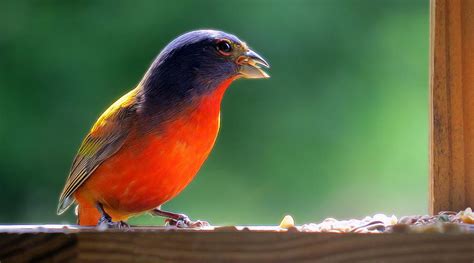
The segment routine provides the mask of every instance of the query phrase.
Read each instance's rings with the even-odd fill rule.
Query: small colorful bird
[[[235,36],[224,32],[212,30],[197,30],[179,36],[165,47],[153,62],[137,86],[110,106],[99,118],[83,141],[73,161],[70,173],[60,197],[57,213],[61,214],[76,201],[77,205],[78,225],[104,225],[108,227],[125,227],[127,218],[146,212],[168,218],[168,222],[179,227],[193,227],[205,224],[201,221],[192,221],[185,215],[164,211],[159,207],[181,192],[192,180],[210,153],[218,133],[220,122],[220,107],[223,96],[230,83],[239,78],[269,78],[267,74],[259,66],[270,67],[266,61]]]

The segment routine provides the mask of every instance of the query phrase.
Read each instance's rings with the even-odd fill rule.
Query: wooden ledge
[[[79,228],[59,226],[34,226],[0,227],[0,262],[7,262],[175,262],[344,262],[474,262],[474,234],[469,233],[449,234],[351,234],[317,233],[290,231],[276,231],[276,227],[251,227],[247,230],[236,230],[232,227],[213,230],[171,230],[160,227],[143,227],[133,228],[128,231],[98,231],[93,228]]]

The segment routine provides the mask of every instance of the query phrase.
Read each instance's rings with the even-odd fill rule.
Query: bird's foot
[[[179,214],[179,217],[176,219],[169,218],[165,220],[166,225],[178,227],[176,228],[198,228],[210,226],[210,225],[207,221],[203,221],[199,220],[193,221],[187,216],[183,214]]]
[[[190,220],[190,218],[184,214],[180,214],[166,211],[162,210],[158,207],[150,211],[152,215],[159,216],[167,218],[165,222],[167,226],[174,226],[178,228],[199,228],[209,226],[211,225],[208,222],[199,220],[195,221]]]
[[[102,216],[99,220],[97,227],[101,229],[129,229],[130,227],[130,225],[123,221],[121,221],[113,222],[111,218],[109,217]]]
[[[101,215],[102,215],[98,222],[97,227],[102,230],[109,229],[128,229],[131,227],[126,222],[122,221],[113,222],[111,216],[107,213],[106,212],[102,204],[97,202],[96,206]]]

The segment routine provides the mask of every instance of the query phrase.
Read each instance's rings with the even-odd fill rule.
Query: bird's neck
[[[196,100],[195,104],[191,108],[191,110],[201,109],[205,109],[209,114],[214,116],[219,115],[222,100],[225,93],[229,86],[235,79],[234,77],[225,80],[219,83],[217,87],[213,89],[213,91],[207,94],[201,96]]]
[[[141,113],[145,116],[149,117],[153,124],[162,123],[182,115],[191,114],[195,111],[203,111],[211,117],[219,114],[221,103],[225,92],[229,86],[236,78],[231,77],[214,84],[214,86],[208,87],[205,92],[203,88],[175,89],[177,88],[172,86],[163,86],[159,80],[151,81],[143,81],[140,83],[141,95]],[[193,81],[188,84],[193,86]],[[170,83],[169,85],[174,85]]]

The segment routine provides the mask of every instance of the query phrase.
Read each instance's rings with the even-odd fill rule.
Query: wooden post
[[[469,206],[474,207],[474,0],[431,0],[430,86],[430,213],[436,213],[443,210],[450,210],[459,211]]]

